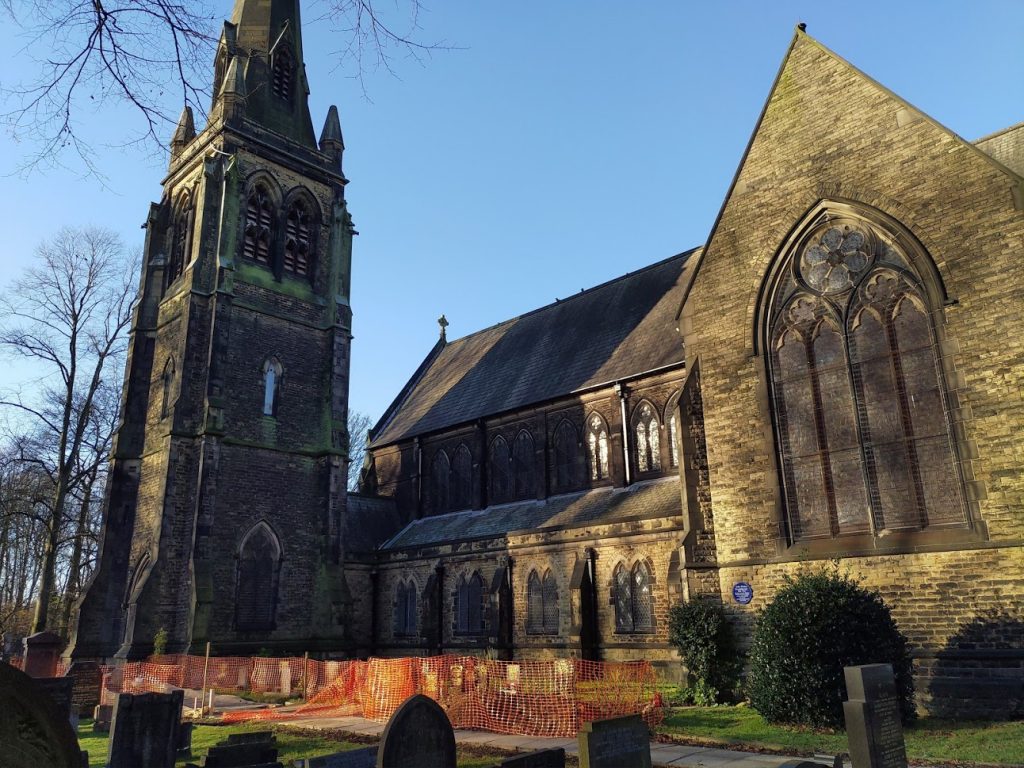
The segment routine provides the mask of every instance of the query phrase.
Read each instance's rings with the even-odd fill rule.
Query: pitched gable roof
[[[812,46],[843,66],[860,78],[900,104],[915,118],[919,117],[939,130],[1007,176],[1015,190],[1014,199],[1024,198],[1024,173],[1004,162],[1004,158],[990,148],[981,146],[988,136],[976,143],[971,143],[937,120],[918,109],[911,103],[876,80],[816,39],[807,34],[803,24],[798,24],[760,113],[704,246],[691,268],[692,277],[684,289],[675,317],[677,321],[681,316],[705,257],[710,251],[723,217],[736,190],[741,175],[760,132],[762,125],[797,47],[803,45]]]
[[[554,303],[436,348],[374,430],[372,445],[380,446],[419,434],[435,431],[683,362],[685,355],[675,328],[674,319],[692,250]]]

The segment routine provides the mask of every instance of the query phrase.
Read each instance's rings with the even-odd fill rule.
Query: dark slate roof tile
[[[407,525],[390,540],[384,543],[380,549],[389,550],[426,546],[461,540],[502,537],[510,533],[559,528],[573,528],[602,525],[634,519],[677,516],[681,514],[681,501],[678,478],[668,477],[621,488],[600,488],[578,493],[555,496],[544,500],[533,500],[493,506],[483,510],[464,511],[423,518]]]
[[[674,324],[692,250],[534,311],[446,344],[407,387],[395,408],[382,419],[372,443],[376,447],[547,400],[684,361],[684,351]]]
[[[367,553],[375,551],[384,542],[395,535],[402,526],[394,499],[389,498],[368,496],[350,492],[347,496],[347,508],[345,538],[345,550],[352,553]]]

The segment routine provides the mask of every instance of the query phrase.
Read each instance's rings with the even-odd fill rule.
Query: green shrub
[[[735,654],[731,627],[719,602],[709,599],[698,599],[685,603],[677,604],[669,610],[669,642],[677,648],[687,667],[690,677],[688,696],[695,705],[708,706],[716,703],[735,688],[739,666]]]
[[[877,592],[868,590],[833,567],[820,572],[802,574],[788,581],[758,618],[752,646],[747,693],[755,709],[769,722],[802,724],[819,727],[841,727],[843,723],[842,703],[846,696],[843,667],[872,663],[890,663],[894,669],[903,720],[908,722],[915,718],[912,667],[906,639],[899,630],[887,606]]]
[[[155,634],[153,640],[153,656],[162,656],[166,654],[168,638],[168,634],[165,628],[161,627]]]

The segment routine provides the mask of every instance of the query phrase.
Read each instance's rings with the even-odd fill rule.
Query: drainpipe
[[[370,612],[370,650],[372,654],[376,651],[378,634],[377,632],[378,616],[379,578],[378,569],[374,568],[370,570],[370,583],[371,587],[370,592],[371,601]]]
[[[444,567],[443,563],[439,563],[435,568],[436,579],[437,583],[437,625],[438,629],[437,636],[437,648],[436,655],[440,655],[443,653],[444,641]]]
[[[620,382],[615,384],[615,392],[619,395],[620,401],[621,424],[622,428],[622,449],[624,465],[624,485],[631,485],[631,470],[629,444],[629,431],[626,402],[628,394],[624,385]]]
[[[591,655],[595,657],[595,660],[600,660],[600,648],[601,644],[600,639],[600,623],[598,611],[598,600],[597,596],[598,588],[596,576],[596,549],[592,547],[586,549],[591,586],[590,595],[593,637],[592,642]]]
[[[415,518],[418,519],[422,517],[422,491],[423,487],[422,474],[422,447],[419,436],[414,439],[414,448],[416,455],[416,463],[417,467],[416,474],[416,503]]]

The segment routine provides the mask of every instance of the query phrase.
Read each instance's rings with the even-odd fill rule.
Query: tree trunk
[[[70,623],[73,602],[77,599],[81,581],[80,576],[81,562],[93,485],[96,479],[93,474],[85,485],[80,508],[73,545],[73,549],[69,567],[69,571],[61,624],[62,630],[66,636],[70,637]]]
[[[47,537],[45,543],[37,602],[31,629],[31,635],[46,630],[49,616],[49,604],[53,590],[55,578],[55,569],[59,545],[59,534],[66,494],[65,477],[58,477],[54,501],[54,508],[46,526]]]

